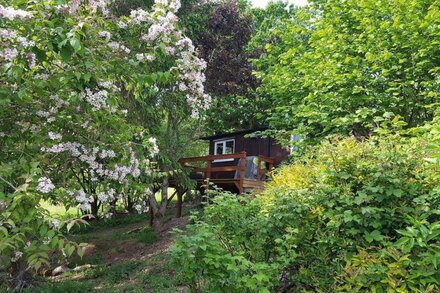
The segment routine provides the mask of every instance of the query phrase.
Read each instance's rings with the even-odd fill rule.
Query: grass
[[[86,242],[94,245],[94,252],[84,258],[74,257],[70,258],[67,266],[72,269],[86,264],[91,266],[84,266],[82,271],[70,271],[59,277],[49,279],[39,276],[33,287],[27,289],[23,292],[51,293],[114,292],[182,292],[181,278],[176,273],[169,261],[169,253],[161,250],[162,243],[154,243],[160,240],[154,229],[147,227],[149,220],[149,214],[117,214],[110,218],[97,221],[92,221],[87,225],[75,226],[69,231],[68,238],[78,243]],[[76,208],[71,208],[67,210],[62,206],[54,205],[44,201],[41,205],[48,210],[51,217],[66,219],[79,216]],[[174,209],[169,209],[164,218],[165,222],[173,218]],[[170,189],[169,196],[175,191]],[[156,198],[160,199],[160,195],[156,194]],[[2,284],[0,284],[0,292],[2,292]],[[149,249],[146,253],[144,249]]]
[[[131,260],[122,262],[109,266],[103,264],[86,270],[80,276],[76,276],[76,280],[66,279],[58,281],[49,281],[40,280],[35,287],[29,288],[23,292],[30,293],[34,292],[39,293],[58,293],[107,292],[153,292],[157,293],[168,292],[178,292],[178,288],[182,285],[180,276],[174,274],[174,271],[169,262],[169,256],[166,252],[147,260]]]
[[[28,288],[23,291],[25,293],[31,293],[35,292],[42,293],[79,293],[88,292],[92,291],[94,287],[94,283],[91,281],[71,281],[67,280],[62,282],[46,282],[39,284],[41,286]]]
[[[175,271],[171,263],[169,258],[169,254],[165,253],[154,257],[149,260],[149,270],[146,272],[145,270],[139,273],[137,277],[140,282],[153,292],[157,293],[168,292],[178,292],[178,288],[183,285],[182,278]]]
[[[155,242],[157,239],[158,241],[158,237],[154,229],[150,228],[145,228],[137,233],[136,234],[136,239],[143,243],[148,244]]]
[[[93,222],[90,229],[70,236],[72,240],[79,242],[88,242],[96,245],[96,250],[93,254],[82,259],[78,258],[70,259],[68,267],[73,268],[86,264],[92,265],[76,272],[72,271],[54,279],[47,279],[40,277],[35,285],[23,292],[49,293],[104,292],[152,292],[156,293],[169,292],[181,292],[182,282],[170,263],[168,252],[159,251],[150,255],[125,259],[112,258],[110,262],[105,258],[112,253],[117,256],[122,255],[135,243],[141,249],[146,248],[160,240],[154,230],[148,227],[137,230],[132,228],[143,227],[141,221],[147,223],[144,215],[121,215],[107,221]],[[134,232],[126,233],[133,230]]]
[[[96,221],[92,221],[87,224],[89,225],[74,226],[71,230],[71,234],[78,234],[87,233],[107,228],[111,228],[130,224],[143,222],[148,223],[149,219],[149,214],[118,214],[106,219]]]

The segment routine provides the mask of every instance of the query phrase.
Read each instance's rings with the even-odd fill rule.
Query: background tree
[[[206,77],[206,89],[213,97],[213,103],[208,113],[208,117],[204,125],[207,132],[224,132],[233,130],[254,128],[261,126],[260,114],[263,102],[255,92],[258,82],[252,74],[252,65],[248,59],[256,56],[257,52],[247,51],[247,45],[254,31],[253,20],[249,4],[232,0],[212,4],[204,27],[195,38],[195,43],[200,52],[200,56],[207,62]]]
[[[376,1],[372,2],[344,1],[315,1],[313,13],[302,14],[305,22],[286,26],[287,30],[280,33],[281,43],[275,46],[267,46],[268,58],[273,60],[272,65],[261,71],[259,75],[262,79],[261,91],[274,98],[274,106],[270,113],[270,124],[275,128],[292,130],[293,133],[304,134],[309,140],[319,139],[331,133],[353,134],[359,137],[371,135],[371,130],[387,117],[400,115],[408,126],[419,125],[425,121],[432,119],[433,111],[439,100],[439,49],[438,44],[440,36],[437,29],[439,22],[439,1]]]

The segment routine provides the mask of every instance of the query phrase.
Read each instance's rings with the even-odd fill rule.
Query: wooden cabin
[[[256,130],[249,130],[216,135],[200,138],[209,141],[209,155],[200,157],[182,158],[179,161],[183,168],[189,169],[191,179],[196,180],[199,188],[206,184],[207,179],[221,188],[239,194],[256,190],[262,190],[267,177],[266,173],[286,159],[290,153],[288,148],[281,147],[273,138],[269,137],[264,138],[255,134]]]

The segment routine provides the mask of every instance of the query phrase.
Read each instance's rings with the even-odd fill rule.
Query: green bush
[[[440,222],[430,223],[426,221],[421,221],[398,232],[403,236],[398,240],[391,244],[385,244],[385,248],[379,248],[375,247],[368,249],[362,249],[348,261],[344,270],[340,275],[338,291],[347,292],[369,291],[382,292],[390,291],[395,292],[438,292],[440,280],[440,251],[439,247],[440,231]]]
[[[294,231],[290,233],[275,233],[267,217],[262,214],[260,201],[243,198],[238,198],[234,195],[226,193],[220,193],[213,200],[213,205],[206,207],[202,218],[193,217],[194,223],[189,226],[187,236],[179,239],[172,251],[175,267],[180,269],[183,278],[195,291],[262,292],[268,292],[267,288],[274,287],[281,268],[287,265],[290,259],[296,257],[288,244]]]
[[[438,226],[440,207],[440,196],[438,178],[438,165],[429,162],[430,151],[425,140],[404,138],[397,135],[389,135],[385,138],[377,137],[360,143],[353,138],[333,138],[305,155],[297,162],[278,171],[263,193],[250,200],[225,195],[217,196],[202,216],[197,217],[189,228],[189,233],[178,241],[174,250],[174,258],[182,269],[182,274],[195,289],[239,292],[272,291],[320,291],[327,292],[338,291],[349,292],[375,289],[379,292],[433,291],[440,290],[440,271],[437,266],[440,262],[440,232]]]

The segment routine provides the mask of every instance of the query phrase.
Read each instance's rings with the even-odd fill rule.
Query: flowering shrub
[[[148,181],[154,171],[155,159],[159,151],[155,138],[148,135],[151,130],[133,123],[125,106],[127,94],[142,100],[153,95],[158,99],[171,92],[176,100],[183,101],[194,117],[202,115],[209,105],[210,97],[203,92],[205,62],[198,58],[191,42],[179,29],[176,13],[180,6],[178,1],[161,0],[156,2],[151,11],[133,10],[129,17],[113,17],[103,0],[43,1],[17,1],[0,4],[0,115],[0,180],[1,226],[0,253],[13,259],[24,256],[31,267],[38,269],[43,262],[32,262],[36,252],[32,241],[39,230],[34,225],[44,226],[45,213],[38,205],[39,199],[44,198],[79,207],[85,214],[90,213],[96,217],[103,205],[112,205],[127,194],[123,191]],[[14,214],[21,196],[28,204],[28,208],[10,221],[9,213]],[[19,254],[29,240],[33,254]],[[53,247],[64,248],[67,242],[56,242]],[[148,188],[144,192],[147,197],[152,194]],[[52,240],[58,233],[49,232]],[[58,225],[46,226],[51,231]],[[47,250],[42,258],[47,260]],[[145,206],[138,209],[144,213]]]

